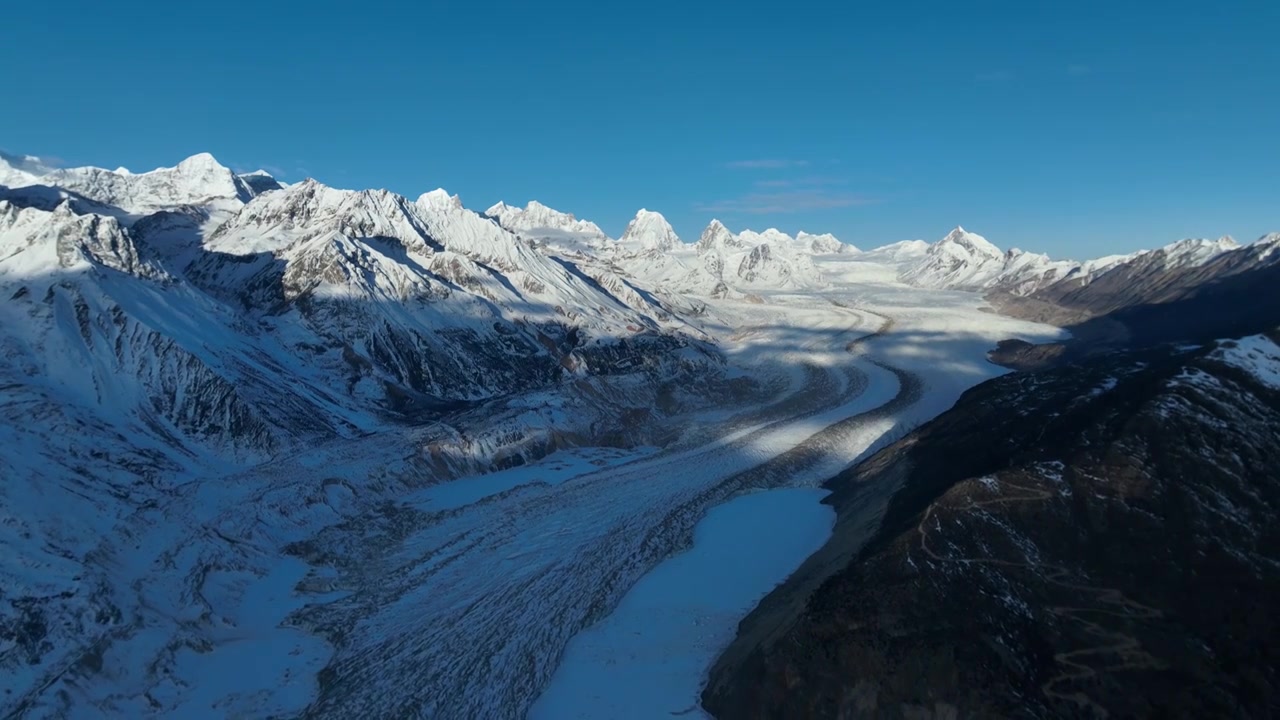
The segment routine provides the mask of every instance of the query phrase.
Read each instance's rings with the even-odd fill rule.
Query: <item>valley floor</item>
[[[820,296],[771,295],[758,302],[714,301],[703,328],[720,341],[736,372],[778,380],[779,394],[762,405],[694,416],[676,440],[661,448],[578,448],[504,472],[400,491],[389,477],[379,486],[379,462],[403,455],[404,434],[380,433],[316,449],[223,477],[193,480],[166,502],[142,510],[104,543],[95,561],[115,574],[113,603],[129,612],[86,670],[85,658],[32,682],[21,698],[2,701],[19,716],[82,715],[213,717],[276,715],[470,717],[561,717],[618,707],[624,693],[645,695],[651,709],[695,711],[699,679],[756,601],[825,540],[832,518],[816,487],[857,459],[952,405],[962,391],[1004,371],[986,361],[986,351],[1007,336],[1043,341],[1058,331],[981,312],[975,296],[919,291],[861,276],[856,262],[848,262],[842,286]],[[767,551],[770,561],[709,589],[701,569]],[[681,670],[678,683],[663,668]]]

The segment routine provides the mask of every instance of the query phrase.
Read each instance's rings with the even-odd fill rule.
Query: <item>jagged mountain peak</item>
[[[384,189],[358,191],[335,189],[311,177],[282,190],[255,198],[234,216],[216,229],[204,242],[208,249],[235,255],[278,251],[294,243],[337,231],[352,237],[382,236],[396,238],[416,247],[427,242],[414,206],[401,196]]]
[[[1270,233],[1260,238],[1249,246],[1257,251],[1261,251],[1265,255],[1269,254],[1280,247],[1280,232],[1275,233]]]
[[[512,232],[525,233],[540,238],[553,238],[559,240],[575,240],[569,244],[577,248],[593,247],[608,236],[593,222],[579,219],[573,214],[559,211],[535,200],[530,200],[524,208],[509,205],[500,201],[489,208],[484,214],[495,219],[504,228]]]
[[[531,199],[526,203],[525,212],[544,213],[551,213],[572,219],[576,219],[572,213],[566,213],[559,211],[536,200]]]
[[[953,252],[956,247],[962,248],[967,252],[988,257],[1001,257],[1005,254],[997,247],[982,236],[968,231],[961,226],[957,226],[933,246],[936,250],[947,252]]]
[[[122,173],[95,167],[72,168],[55,170],[40,177],[38,183],[70,191],[80,196],[134,215],[141,215],[185,205],[222,205],[228,208],[238,207],[258,193],[208,153],[200,153],[184,160],[173,167],[161,168],[142,173]]]
[[[749,230],[744,230],[739,235],[745,244],[754,244],[767,243],[776,245],[781,244],[791,244],[794,240],[791,236],[777,229],[772,227],[760,232]]]
[[[536,200],[529,200],[523,208],[509,205],[502,201],[497,202],[487,210],[485,214],[500,218],[510,216],[522,218],[526,223],[551,221],[557,224],[578,222],[577,218],[571,213],[562,212],[548,206]]]
[[[735,235],[718,219],[713,219],[701,234],[695,246],[699,254],[704,254],[716,249],[739,248],[744,243]]]
[[[230,169],[222,165],[211,153],[201,151],[181,161],[174,169],[190,174],[193,173],[224,172],[231,173]],[[158,168],[154,172],[163,172],[167,168]]]
[[[416,201],[419,206],[430,209],[442,209],[446,208],[455,209],[463,209],[463,205],[458,195],[451,195],[441,187],[423,194]]]
[[[1026,294],[1048,282],[1059,279],[1078,265],[1070,262],[1055,262],[1046,256],[1015,249],[1004,252],[981,236],[958,226],[941,239],[930,246],[901,272],[901,279],[910,284],[925,287],[970,290],[979,290],[1001,285],[1015,294]]]
[[[251,196],[255,197],[264,193],[282,189],[286,186],[265,170],[260,169],[252,172],[238,174],[236,178],[247,187]]]
[[[1162,247],[1153,252],[1160,254],[1165,261],[1172,265],[1181,265],[1185,264],[1198,265],[1208,261],[1217,255],[1240,247],[1239,243],[1229,236],[1225,236],[1216,240],[1200,238],[1191,238],[1178,241]]]
[[[49,278],[66,270],[89,269],[95,265],[140,277],[157,278],[165,276],[164,272],[143,259],[134,240],[114,217],[76,212],[71,201],[63,201],[50,211],[32,207],[21,208],[8,201],[0,200],[0,274],[30,279],[43,276]]]
[[[818,254],[829,254],[834,253],[857,252],[857,248],[849,244],[841,242],[837,237],[829,233],[813,234],[801,231],[796,234],[796,241],[811,251]]]
[[[642,208],[637,213],[635,217],[627,226],[619,242],[624,249],[631,252],[665,252],[681,247],[681,241],[670,224],[662,214]]]

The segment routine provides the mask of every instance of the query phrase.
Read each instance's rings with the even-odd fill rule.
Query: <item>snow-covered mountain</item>
[[[911,262],[902,273],[902,279],[912,285],[944,289],[983,290],[1000,284],[1021,288],[1034,286],[1053,279],[1073,267],[1071,263],[1055,263],[1046,256],[1028,253],[1015,249],[1005,253],[981,236],[957,227],[936,243],[929,245],[921,257]]]
[[[606,248],[609,238],[596,224],[586,220],[577,219],[573,214],[560,212],[536,201],[530,201],[525,208],[512,207],[500,202],[489,208],[484,214],[495,219],[502,227],[545,248],[550,252],[578,256],[598,254]]]
[[[1030,253],[1017,249],[1002,251],[983,237],[957,227],[941,240],[930,245],[902,243],[867,254],[901,264],[900,276],[903,281],[920,287],[977,291],[994,291],[1017,296],[1025,296],[1037,293],[1060,294],[1089,285],[1106,276],[1110,282],[1139,283],[1152,276],[1204,265],[1219,255],[1240,248],[1239,244],[1227,236],[1218,240],[1188,239],[1153,250],[1086,261],[1054,260],[1043,254]]]
[[[658,212],[640,209],[635,216],[628,224],[618,242],[618,246],[621,252],[628,255],[646,255],[671,253],[681,248],[682,242],[666,218]]]
[[[53,169],[38,157],[26,155],[15,155],[0,151],[0,186],[15,187],[23,187],[37,183],[40,177],[54,171]]]
[[[458,661],[460,647],[418,604],[424,597],[479,628],[545,625],[549,634],[505,645],[500,677],[526,679],[530,687],[503,687],[504,712],[516,716],[574,629],[611,605],[562,582],[578,567],[546,558],[552,546],[627,550],[618,565],[596,563],[605,601],[619,596],[716,495],[706,488],[634,482],[622,504],[610,472],[563,484],[565,495],[538,494],[554,482],[540,474],[493,493],[461,488],[474,513],[428,492],[451,479],[528,463],[559,449],[584,445],[663,446],[653,459],[665,473],[683,473],[693,458],[702,472],[784,476],[820,460],[822,444],[864,427],[845,424],[885,387],[898,387],[893,403],[912,404],[913,386],[852,352],[864,333],[890,324],[847,304],[862,288],[835,290],[824,268],[841,268],[841,281],[874,264],[885,293],[928,294],[891,282],[897,267],[929,286],[1038,293],[1047,288],[1103,290],[1124,277],[1154,289],[1175,272],[1184,281],[1280,261],[1280,236],[1240,249],[1192,244],[1087,264],[1055,263],[1042,256],[999,250],[959,229],[941,243],[907,242],[863,253],[830,235],[742,230],[712,220],[695,243],[683,243],[661,213],[642,209],[616,242],[595,224],[535,203],[475,212],[442,188],[412,199],[384,190],[340,190],[311,179],[286,186],[265,173],[236,174],[206,154],[152,172],[48,167],[33,157],[0,156],[0,356],[0,632],[0,714],[21,716],[296,715],[346,716],[392,709],[377,675],[390,664],[404,669],[397,691],[439,669],[422,703],[468,700],[490,709],[498,700],[468,696],[478,665]],[[511,584],[490,584],[499,573],[533,597],[575,595],[572,619],[503,599]],[[720,417],[733,432],[702,440],[703,419]],[[537,546],[544,564],[531,574],[523,550]],[[925,363],[908,340],[892,339],[902,355]],[[217,687],[228,676],[262,687]],[[883,433],[883,413],[867,430]]]
[[[50,209],[65,199],[71,199],[80,211],[115,215],[124,219],[135,219],[155,212],[183,207],[200,207],[221,217],[231,214],[258,195],[280,189],[283,185],[262,170],[240,176],[221,165],[208,152],[189,157],[173,168],[162,168],[142,173],[133,173],[124,168],[113,170],[91,167],[51,169],[32,157],[0,156],[0,185],[7,186],[6,196],[24,203],[38,205]]]
[[[719,220],[712,220],[695,243],[684,243],[662,214],[641,208],[616,241],[609,239],[596,224],[532,201],[524,209],[498,202],[485,213],[547,255],[575,260],[584,271],[598,280],[616,285],[620,282],[615,269],[652,291],[698,296],[724,297],[730,294],[823,286],[825,281],[813,262],[816,257],[857,254],[859,250],[830,234],[800,233],[795,238],[773,228],[760,232],[745,230],[736,235]]]
[[[815,254],[833,254],[856,253],[860,250],[853,245],[841,241],[835,236],[829,233],[819,234],[812,234],[801,231],[797,233],[796,240],[802,247],[806,247]]]
[[[734,235],[720,220],[712,220],[694,245],[693,256],[687,260],[690,270],[680,282],[692,291],[719,297],[734,292],[754,292],[766,289],[789,289],[822,287],[826,282],[814,262],[814,256],[845,252],[857,252],[830,235],[816,236],[802,234],[797,239],[771,228],[761,232],[746,230]]]
[[[239,176],[202,154],[167,169],[138,174],[89,168],[57,170],[10,162],[6,176],[35,184],[0,189],[0,354],[0,478],[0,501],[16,521],[0,524],[0,547],[24,549],[0,554],[0,671],[21,693],[33,692],[94,644],[130,640],[119,624],[151,623],[125,576],[95,563],[114,554],[146,574],[148,565],[111,540],[126,520],[171,499],[192,478],[212,478],[301,450],[376,434],[412,467],[435,468],[428,478],[546,453],[585,431],[609,432],[625,417],[636,434],[647,425],[619,408],[654,399],[665,382],[697,388],[714,382],[723,360],[701,331],[629,278],[537,251],[493,219],[468,210],[445,191],[428,192],[415,201],[384,191],[341,191],[311,180],[284,187],[263,175]],[[502,403],[536,392],[548,393],[541,409],[509,411],[513,421],[466,436],[448,428],[416,431],[422,449],[400,434],[472,405]],[[667,407],[679,407],[687,391],[667,388]],[[197,556],[211,551],[198,539],[188,546]],[[2,711],[28,700],[0,697]],[[145,665],[126,664],[121,673],[145,673]],[[203,562],[237,564],[222,553]],[[134,520],[133,533],[151,521]]]

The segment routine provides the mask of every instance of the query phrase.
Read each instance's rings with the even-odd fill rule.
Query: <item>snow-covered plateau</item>
[[[382,190],[342,191],[311,180],[285,186],[264,173],[236,174],[205,154],[153,172],[46,168],[37,158],[2,156],[0,167],[0,717],[415,717],[446,718],[617,717],[696,712],[701,678],[744,614],[823,542],[833,521],[818,486],[855,461],[950,407],[966,389],[1004,372],[986,354],[1001,339],[1047,341],[1062,330],[992,313],[981,293],[996,290],[1025,295],[1067,282],[1078,288],[1121,268],[1198,266],[1237,249],[1233,241],[1191,241],[1149,253],[1078,263],[1000,249],[959,227],[938,243],[909,242],[863,252],[828,235],[738,231],[714,220],[694,243],[681,240],[660,213],[642,209],[616,241],[592,223],[534,202],[474,212],[441,189],[411,200]],[[1269,341],[1251,340],[1226,353],[1233,364],[1276,356]]]

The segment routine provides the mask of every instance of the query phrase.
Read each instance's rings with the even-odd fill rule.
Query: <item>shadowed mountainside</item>
[[[1280,263],[1212,277],[1201,284],[1177,285],[1152,296],[1135,293],[1128,302],[1103,314],[1066,325],[1072,337],[1064,342],[1036,345],[1019,341],[1004,342],[990,355],[993,362],[1018,370],[1034,370],[1063,363],[1079,361],[1119,349],[1149,347],[1164,343],[1204,343],[1221,337],[1237,337],[1264,332],[1273,327],[1280,316]],[[1025,312],[1035,300],[1018,299],[1007,302],[994,301],[1002,312],[1030,319],[1040,315]],[[1193,280],[1206,273],[1191,274]]]
[[[1217,350],[1162,347],[1097,359],[1087,364],[996,379],[967,392],[954,408],[830,483],[839,517],[833,539],[743,622],[738,639],[714,668],[702,699],[716,717],[1269,717],[1280,697],[1274,650],[1280,643],[1280,628],[1269,609],[1280,604],[1280,537],[1276,530],[1280,507],[1280,389],[1229,361],[1232,342]]]

